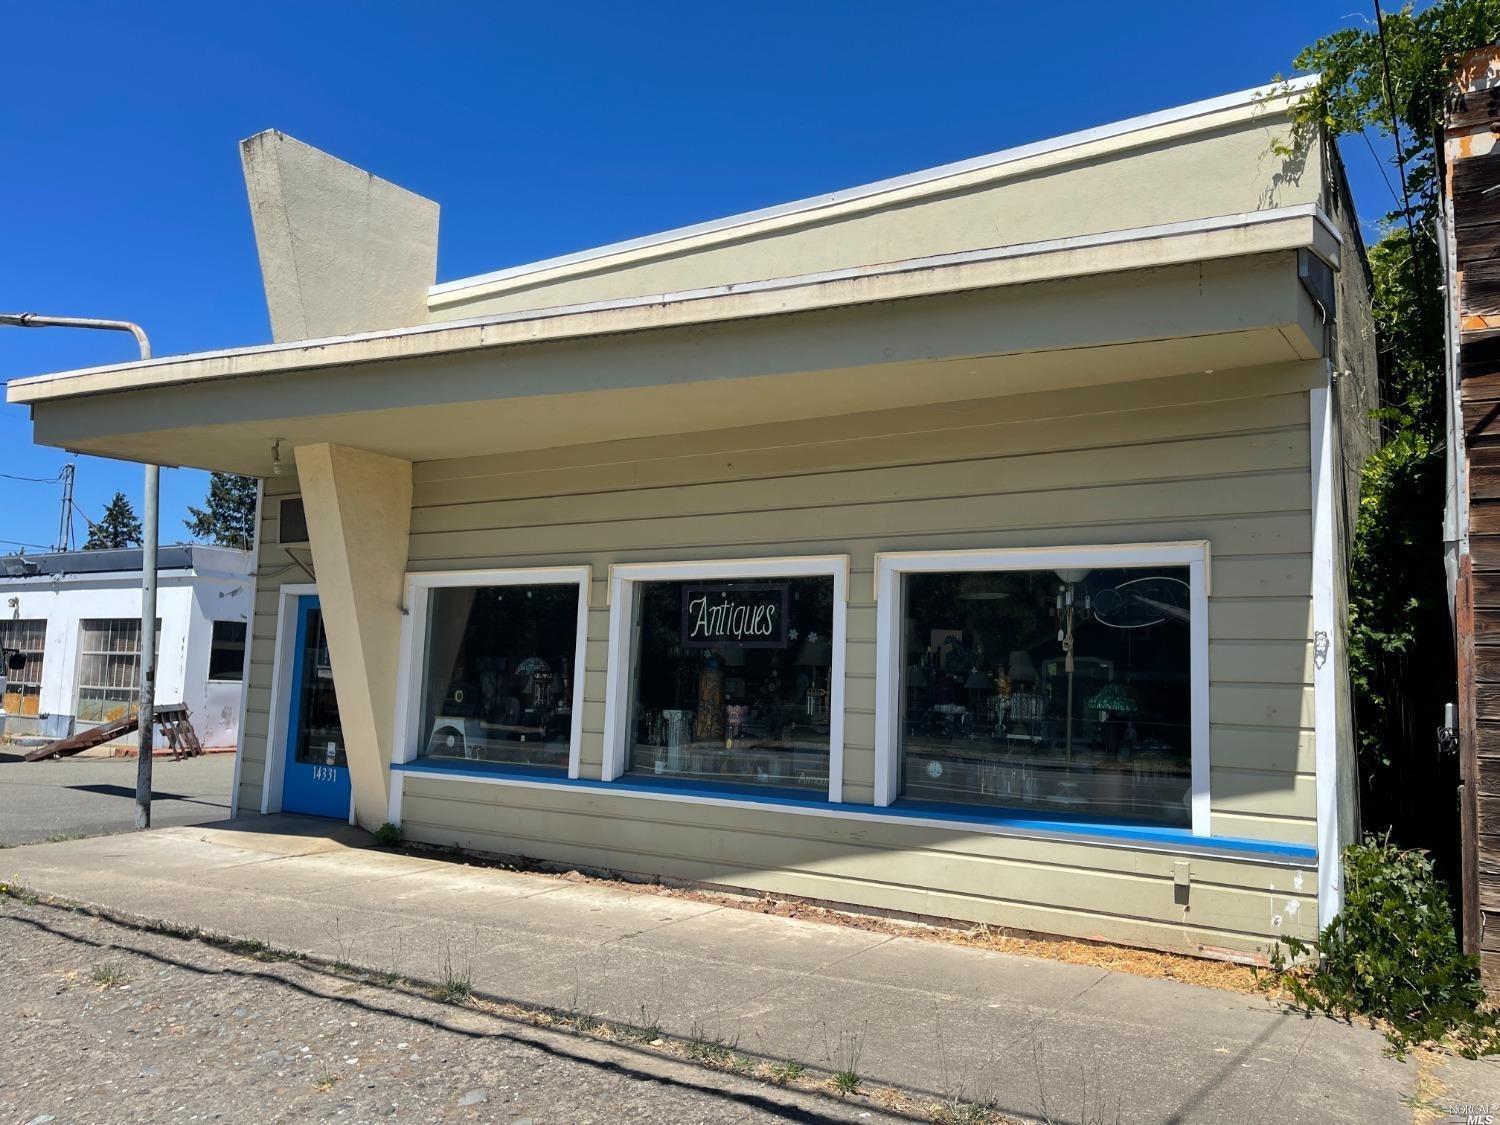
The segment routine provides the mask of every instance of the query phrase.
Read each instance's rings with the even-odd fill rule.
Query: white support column
[[[318,592],[334,675],[334,684],[353,791],[354,819],[371,830],[387,819],[402,628],[402,609],[413,491],[410,462],[374,453],[326,443],[296,448],[295,453],[308,525]]]
[[[1340,832],[1338,676],[1343,661],[1337,657],[1343,645],[1343,623],[1337,619],[1335,556],[1334,422],[1331,383],[1309,390],[1310,409],[1312,544],[1312,634],[1314,665],[1314,729],[1318,866],[1319,926],[1326,926],[1342,907],[1341,852],[1344,842]]]

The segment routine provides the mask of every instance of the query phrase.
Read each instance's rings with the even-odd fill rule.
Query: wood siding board
[[[765,454],[784,461],[802,447],[819,452],[814,461],[826,468],[877,466],[917,462],[963,455],[953,443],[973,440],[981,455],[1003,450],[1018,454],[1105,444],[1126,444],[1305,426],[1306,391],[1314,382],[1304,364],[1278,367],[1225,371],[1208,380],[1199,375],[1017,395],[985,400],[927,405],[914,408],[673,435],[668,445],[656,437],[417,463],[412,470],[418,495],[431,483],[445,496],[467,496],[469,480],[478,480],[476,496],[536,494],[549,473],[588,470],[581,491],[615,487],[616,476],[624,474],[620,487],[648,485],[653,466],[688,461],[695,472],[746,464],[740,458]],[[493,492],[492,477],[521,479]]]
[[[1264,840],[1312,846],[1317,844],[1317,824],[1314,818],[1289,818],[1251,815],[1243,812],[1215,811],[1213,817],[1214,831],[1235,838]]]
[[[1466,439],[1477,440],[1500,429],[1500,402],[1488,400],[1472,399],[1466,397],[1462,405],[1463,421]]]
[[[623,801],[605,794],[480,786],[442,779],[411,777],[406,791],[420,813],[423,801],[454,803],[456,815],[471,817],[474,828],[495,828],[497,815],[524,814],[539,819],[559,815],[583,818],[609,817],[648,837],[658,823],[691,830],[710,829],[736,836],[768,836],[784,842],[785,847],[822,849],[824,859],[845,854],[882,855],[895,850],[915,862],[986,861],[1060,872],[1106,872],[1171,880],[1177,859],[1167,853],[1000,836],[977,836],[918,826],[817,818],[749,809],[685,804],[638,797]],[[1195,880],[1232,889],[1263,885],[1278,893],[1295,893],[1294,873],[1241,859],[1194,858]],[[731,845],[709,844],[713,852],[735,853]],[[1247,882],[1247,876],[1264,880],[1262,884]]]
[[[1472,534],[1478,537],[1493,536],[1500,532],[1500,501],[1477,496],[1472,499],[1470,509],[1470,525]],[[1489,572],[1493,569],[1493,544],[1487,540],[1482,545],[1485,551],[1483,568],[1476,563],[1476,581],[1483,582],[1483,589],[1476,589],[1476,605],[1491,605],[1494,594],[1493,584],[1495,580]]]
[[[1054,512],[1047,521],[997,530],[995,524],[974,513],[960,526],[942,526],[942,518],[930,518],[931,529],[919,530],[893,525],[877,531],[878,518],[865,533],[832,538],[818,534],[816,519],[782,532],[753,533],[753,521],[740,520],[737,533],[727,539],[696,531],[693,527],[669,528],[654,539],[644,534],[631,534],[611,551],[596,534],[560,534],[537,543],[541,552],[529,550],[530,536],[474,532],[460,540],[414,541],[412,570],[481,569],[489,558],[494,566],[565,565],[557,560],[606,557],[620,563],[750,557],[768,553],[780,555],[819,553],[834,549],[849,554],[884,551],[1084,545],[1137,541],[1174,541],[1209,537],[1224,555],[1301,553],[1310,543],[1310,520],[1307,512],[1279,512],[1224,518],[1143,518],[1064,522],[1065,514]]]
[[[1487,721],[1476,721],[1474,732],[1474,741],[1477,757],[1482,758],[1500,758],[1500,724]]]
[[[1469,553],[1476,571],[1487,570],[1500,570],[1500,535],[1485,535],[1470,528]]]
[[[1500,201],[1490,189],[1500,178],[1500,150],[1453,161],[1451,169],[1451,194],[1455,215],[1465,225],[1481,222],[1488,222],[1500,216]],[[1469,103],[1473,108],[1463,113],[1466,117],[1479,110],[1476,98]],[[1471,122],[1476,124],[1488,117]]]
[[[1461,275],[1461,293],[1462,313],[1467,316],[1487,316],[1500,311],[1500,262],[1489,260],[1468,262]]]
[[[1461,129],[1476,125],[1487,124],[1500,117],[1500,86],[1483,90],[1465,91],[1448,110],[1447,129]],[[1454,162],[1456,167],[1467,162]]]
[[[1475,466],[1471,464],[1468,476],[1470,501],[1491,501],[1500,500],[1500,466]]]

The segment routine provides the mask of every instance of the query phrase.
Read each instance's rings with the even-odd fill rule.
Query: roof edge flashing
[[[12,404],[35,404],[80,396],[232,377],[406,359],[510,345],[805,311],[951,292],[1113,273],[1309,247],[1336,268],[1339,246],[1338,232],[1314,203],[1263,211],[933,256],[818,273],[613,300],[492,314],[403,328],[180,355],[14,379],[8,384],[6,398]],[[1103,249],[1117,254],[1114,266],[1100,270],[1095,256]],[[998,274],[1026,262],[1032,263],[1021,278]],[[1089,254],[1087,269],[1078,254]]]
[[[1322,76],[1313,74],[1227,94],[1094,127],[848,188],[586,249],[437,284],[428,289],[428,308],[437,309],[534,283],[538,274],[582,268],[599,269],[607,258],[649,250],[668,252],[669,248],[688,239],[719,235],[715,241],[726,241],[780,220],[805,220],[819,211],[852,204],[878,205],[887,195],[906,190],[929,195],[943,190],[945,182],[967,174],[995,171],[1025,160],[1121,138],[1161,126],[1180,124],[1228,111],[1285,111],[1300,96],[1316,86]]]

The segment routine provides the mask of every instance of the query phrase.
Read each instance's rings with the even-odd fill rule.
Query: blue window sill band
[[[1186,854],[1253,860],[1303,868],[1317,862],[1315,846],[1245,838],[1193,835],[1189,829],[1060,816],[1044,817],[1028,812],[900,799],[888,807],[795,796],[787,789],[626,775],[614,781],[569,778],[559,769],[462,761],[420,759],[391,765],[391,772],[451,780],[461,780],[727,805],[742,804],[748,808],[845,819],[946,827],[1024,838],[1050,838],[1063,842],[1104,844]]]

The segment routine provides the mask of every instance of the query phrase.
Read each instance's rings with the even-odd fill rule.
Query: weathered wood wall
[[[1464,940],[1468,951],[1479,955],[1487,989],[1500,993],[1500,151],[1495,132],[1500,126],[1500,49],[1486,48],[1467,57],[1460,72],[1446,126],[1444,145],[1449,236],[1449,270],[1457,348],[1457,394],[1463,436],[1459,482],[1468,488],[1455,494],[1460,547],[1454,592],[1458,675]],[[1461,547],[1467,529],[1467,554]]]

